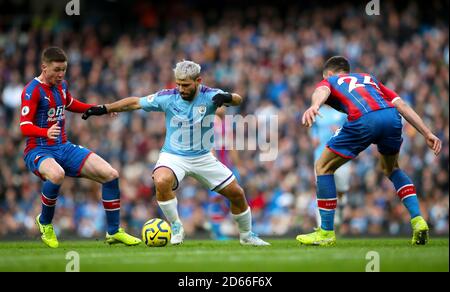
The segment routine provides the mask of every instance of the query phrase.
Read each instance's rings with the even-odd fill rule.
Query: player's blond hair
[[[176,79],[181,80],[196,80],[200,75],[201,70],[201,66],[198,64],[194,62],[186,60],[177,63],[175,68],[173,69],[174,73]]]

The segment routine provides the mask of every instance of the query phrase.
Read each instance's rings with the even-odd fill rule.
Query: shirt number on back
[[[365,76],[364,79],[363,84],[357,83],[358,81],[356,77],[350,76],[346,76],[338,79],[337,83],[339,84],[337,85],[342,85],[346,79],[350,80],[349,83],[349,91],[350,93],[355,89],[359,87],[365,87],[365,85],[372,85],[377,88],[379,89],[378,85],[372,81],[371,77],[369,76]]]

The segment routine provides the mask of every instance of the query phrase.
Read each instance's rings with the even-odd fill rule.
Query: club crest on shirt
[[[204,105],[200,105],[198,108],[198,112],[201,114],[205,114],[206,112],[206,106]]]

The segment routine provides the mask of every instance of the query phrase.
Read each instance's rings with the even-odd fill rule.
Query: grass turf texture
[[[80,271],[170,271],[187,272],[234,271],[241,272],[252,271],[259,272],[282,271],[364,271],[370,260],[365,258],[368,251],[377,251],[380,256],[380,271],[449,271],[449,238],[431,240],[427,246],[409,246],[410,239],[403,239],[339,239],[336,247],[303,247],[293,239],[278,239],[268,240],[273,245],[269,247],[240,247],[238,240],[225,241],[195,240],[188,240],[182,245],[151,248],[143,244],[133,247],[118,245],[109,246],[101,241],[61,241],[59,249],[50,249],[39,241],[9,242],[0,242],[0,271],[64,271],[69,260],[65,256],[70,251],[76,251],[80,256]]]

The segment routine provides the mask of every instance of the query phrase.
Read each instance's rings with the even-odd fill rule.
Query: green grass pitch
[[[80,257],[80,271],[167,271],[190,272],[245,272],[249,271],[260,272],[283,271],[293,272],[302,271],[365,271],[368,264],[373,258],[366,259],[367,252],[374,251],[379,254],[380,271],[449,271],[449,238],[433,239],[425,246],[409,246],[409,239],[404,239],[339,239],[336,247],[309,247],[301,246],[293,239],[278,239],[268,240],[273,245],[269,247],[252,247],[240,246],[238,240],[222,241],[198,240],[187,240],[183,245],[152,248],[142,245],[131,247],[116,245],[110,246],[100,241],[61,241],[59,249],[49,249],[40,241],[8,242],[0,242],[0,271],[65,271],[70,259],[66,259],[67,252],[76,251]]]

